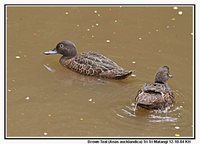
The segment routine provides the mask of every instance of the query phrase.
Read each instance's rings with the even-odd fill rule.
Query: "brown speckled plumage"
[[[59,53],[63,55],[60,59],[60,64],[72,70],[84,75],[100,77],[104,78],[119,79],[124,79],[128,77],[128,76],[132,74],[132,71],[125,70],[119,66],[114,62],[101,54],[94,52],[85,52],[78,54],[77,54],[75,45],[72,42],[68,41],[63,41],[59,43],[58,43],[55,49],[52,51],[45,52],[46,55],[50,54],[54,54]]]
[[[165,66],[161,67],[160,67],[157,73],[155,78],[155,82],[153,83],[144,84],[142,88],[138,91],[136,98],[135,96],[136,105],[147,109],[160,109],[162,110],[169,106],[173,104],[174,100],[175,99],[172,91],[166,82],[167,82],[168,79],[172,77],[169,73],[169,67]]]

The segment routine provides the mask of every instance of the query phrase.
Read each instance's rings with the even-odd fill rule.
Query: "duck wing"
[[[114,62],[108,58],[101,54],[94,52],[88,51],[90,52],[84,52],[80,54],[80,56],[88,60],[90,60],[96,63],[96,65],[99,65],[97,66],[101,65],[109,69],[118,68],[119,68],[123,69],[120,67]]]
[[[82,74],[94,76],[100,76],[98,77],[117,79],[122,79],[127,77],[133,72],[131,71],[125,70],[119,66],[114,62],[108,58],[98,53],[94,52],[84,52],[69,60],[67,60],[67,64],[62,64],[69,68],[73,70]],[[64,59],[63,62],[65,61]]]
[[[137,94],[136,99],[135,97],[136,102],[142,104],[147,105],[151,105],[157,101],[159,97],[160,98],[161,98],[161,94],[160,93],[156,93],[152,91],[150,92],[149,90],[148,92],[141,89],[140,89]]]
[[[81,56],[85,58],[89,61],[92,61],[93,63],[92,67],[99,70],[100,69],[102,70],[99,74],[100,77],[107,78],[119,79],[123,79],[127,77],[132,74],[132,71],[126,70],[121,67],[111,60],[103,55],[95,52],[89,52],[85,53],[82,53]]]
[[[156,93],[160,93],[161,94],[166,93],[168,89],[167,89],[165,84],[155,83],[145,83],[142,89],[143,89],[144,92]]]

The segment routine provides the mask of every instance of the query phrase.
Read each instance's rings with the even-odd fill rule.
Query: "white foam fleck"
[[[178,14],[181,15],[184,13],[182,11],[178,11]]]
[[[172,22],[173,21],[177,20],[175,18],[171,18]]]
[[[136,75],[135,74],[131,74],[132,77],[136,77]]]
[[[110,40],[106,40],[107,44],[108,43],[112,42]]]
[[[180,127],[179,126],[175,126],[175,129],[180,129]]]
[[[175,134],[176,137],[180,137],[180,134]]]
[[[46,132],[44,132],[45,137],[47,135],[49,134]]]
[[[14,57],[17,59],[18,59],[22,58],[19,56]]]
[[[179,8],[176,6],[174,6],[173,9],[176,10]]]

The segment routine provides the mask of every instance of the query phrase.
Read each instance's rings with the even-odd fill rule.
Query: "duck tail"
[[[130,71],[122,69],[118,70],[114,69],[112,70],[106,71],[101,73],[100,76],[100,77],[105,78],[107,78],[119,80],[124,79],[131,75],[133,72],[134,71]]]
[[[123,70],[125,71],[120,71],[116,73],[115,78],[116,79],[121,80],[119,79],[124,79],[131,75],[133,72],[134,71]]]

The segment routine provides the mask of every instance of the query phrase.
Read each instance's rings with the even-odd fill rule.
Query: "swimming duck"
[[[43,53],[46,55],[57,54],[61,54],[63,55],[60,59],[59,61],[61,65],[79,73],[82,74],[90,76],[94,76],[103,78],[118,79],[124,79],[128,77],[128,76],[132,74],[132,71],[126,70],[119,66],[114,62],[101,54],[94,52],[85,52],[78,54],[77,55],[76,47],[74,43],[68,40],[64,40],[66,41],[59,42],[53,50],[47,51]]]
[[[172,78],[172,75],[170,75],[168,66],[163,66],[158,69],[158,70],[155,77],[155,82],[153,83],[145,83],[142,88],[138,91],[136,98],[135,96],[136,105],[147,109],[159,109],[163,110],[167,107],[171,105],[174,101],[174,96],[172,91],[169,86],[168,87],[167,80],[170,78]]]

